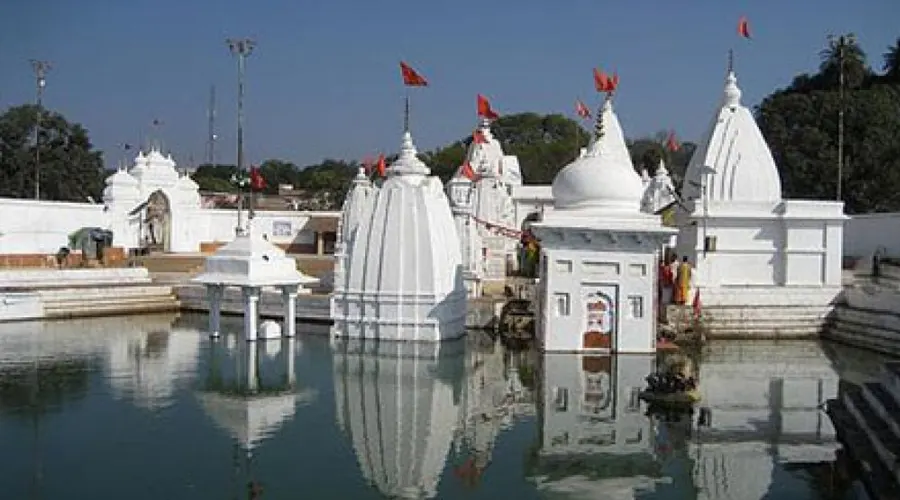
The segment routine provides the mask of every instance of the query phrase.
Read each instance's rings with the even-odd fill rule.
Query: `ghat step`
[[[828,400],[827,413],[832,421],[839,437],[853,460],[859,463],[866,488],[873,500],[895,500],[900,497],[900,486],[889,468],[884,465],[872,446],[869,436],[860,426],[841,399]]]
[[[860,387],[845,383],[846,390],[843,392],[842,401],[849,412],[853,417],[860,429],[865,433],[872,448],[884,467],[890,472],[894,481],[900,483],[900,442],[900,438],[894,434],[887,424],[869,405]]]

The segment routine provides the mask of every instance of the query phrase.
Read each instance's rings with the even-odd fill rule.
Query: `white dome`
[[[194,191],[199,190],[199,185],[188,175],[184,175],[179,178],[177,184],[177,188],[184,191]]]
[[[618,119],[612,108],[611,102],[607,100],[602,108],[598,122],[598,129],[602,129],[602,135],[593,139],[584,155],[562,169],[555,178],[552,185],[552,192],[556,209],[591,209],[598,208],[633,211],[638,212],[643,192],[643,185],[640,177],[634,169]]]
[[[136,201],[140,199],[139,183],[134,177],[121,169],[109,176],[105,180],[106,187],[103,192],[103,201],[108,204],[117,201]]]

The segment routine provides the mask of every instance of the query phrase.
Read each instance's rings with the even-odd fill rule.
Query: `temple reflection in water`
[[[75,493],[88,491],[98,476],[63,473],[73,466],[56,437],[58,430],[76,426],[82,411],[92,411],[94,425],[115,431],[89,434],[91,442],[137,440],[126,456],[130,465],[139,464],[178,498],[178,484],[151,465],[161,459],[152,449],[166,450],[174,469],[223,494],[227,482],[245,476],[230,492],[265,485],[254,498],[277,498],[302,484],[316,483],[317,493],[332,491],[341,498],[457,498],[469,489],[480,495],[509,491],[513,497],[692,499],[818,498],[812,491],[833,492],[846,486],[831,484],[839,447],[821,404],[836,394],[839,378],[857,383],[870,379],[879,366],[870,355],[832,344],[768,342],[711,344],[696,356],[681,354],[699,380],[700,410],[685,416],[653,414],[638,397],[648,374],[672,361],[672,354],[592,356],[509,349],[484,334],[472,333],[464,340],[430,344],[335,340],[313,335],[249,344],[227,335],[214,342],[201,333],[203,321],[177,320],[171,316],[148,316],[138,322],[115,318],[82,322],[0,326],[0,435],[11,448],[34,458],[34,464],[5,458],[1,465],[12,473],[0,482],[18,499],[22,491],[11,478],[31,475],[50,492],[63,483]],[[214,459],[204,463],[176,462],[185,447],[217,450]],[[113,454],[92,457],[101,469],[115,468],[120,460]],[[122,407],[123,401],[140,410],[125,416],[105,409]],[[129,486],[105,483],[110,492],[127,496]],[[184,442],[165,437],[176,426]],[[328,463],[320,466],[323,445],[327,447]],[[34,415],[31,421],[17,420],[21,414]]]

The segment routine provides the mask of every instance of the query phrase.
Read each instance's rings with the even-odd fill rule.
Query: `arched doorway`
[[[170,251],[171,233],[171,210],[169,198],[160,190],[154,192],[148,197],[142,233],[142,245],[150,251],[157,251],[166,252]]]

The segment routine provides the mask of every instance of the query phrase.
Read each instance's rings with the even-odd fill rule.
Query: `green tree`
[[[100,200],[105,174],[101,153],[94,150],[86,130],[80,124],[68,122],[61,114],[40,108],[40,183],[42,199],[85,202],[88,197]],[[39,107],[30,104],[10,108],[0,116],[0,197],[32,198],[35,190],[35,130],[38,119]]]
[[[798,77],[791,86],[766,97],[757,109],[757,121],[780,168],[784,195],[793,198],[832,199],[836,196],[838,177],[837,165],[838,117],[841,103],[838,88],[832,85],[818,87],[811,83],[828,81],[824,74],[834,67],[824,63],[818,74]],[[842,192],[848,213],[900,210],[900,127],[900,86],[882,81],[869,75],[868,80],[845,91],[844,167],[842,171]],[[826,51],[835,49],[832,42]],[[856,67],[868,67],[863,63]]]
[[[501,144],[506,154],[517,155],[525,184],[541,184],[551,182],[557,171],[574,159],[579,148],[588,144],[589,134],[576,122],[560,114],[542,115],[534,113],[521,113],[501,117],[491,125],[492,133]],[[434,174],[439,176],[446,182],[463,162],[468,146],[473,138],[469,135],[446,146],[422,155]]]
[[[866,61],[866,55],[853,34],[851,33],[830,38],[826,47],[820,52],[821,62],[819,70],[819,80],[825,88],[839,88],[841,62],[843,59],[844,82],[845,88],[853,89],[862,87],[873,74]]]

